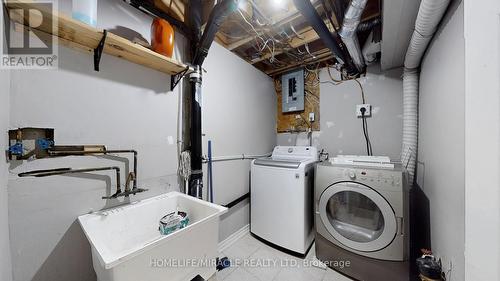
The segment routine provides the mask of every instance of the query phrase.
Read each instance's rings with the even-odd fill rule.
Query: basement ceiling
[[[239,9],[235,12],[224,22],[216,36],[216,41],[223,46],[257,68],[270,76],[276,76],[296,68],[319,63],[328,64],[333,64],[334,60],[332,54],[309,24],[296,9],[292,0],[246,0],[240,2]],[[312,0],[311,2],[332,33],[339,29],[345,12],[350,2],[349,0]],[[185,21],[185,13],[188,1],[183,0],[149,0],[154,2],[155,6],[159,9],[182,22]],[[362,17],[362,22],[371,21],[381,17],[381,5],[380,0],[369,0]],[[210,0],[204,2],[204,19],[206,20],[215,1]],[[357,32],[362,47],[371,30]],[[377,28],[380,32],[380,24]]]

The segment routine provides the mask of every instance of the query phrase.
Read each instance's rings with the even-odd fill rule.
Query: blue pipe
[[[213,174],[212,165],[212,142],[210,139],[208,142],[208,168],[207,166],[208,174],[208,184],[209,196],[209,200],[212,204],[214,202],[213,189],[213,185],[212,172]]]

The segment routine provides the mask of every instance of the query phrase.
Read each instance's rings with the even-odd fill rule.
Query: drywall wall
[[[4,153],[0,153],[0,254],[0,280],[8,281],[12,279],[12,273],[10,249],[9,238],[8,209],[8,194],[7,190],[8,176],[8,166],[5,158],[6,154]],[[0,140],[0,144],[3,148],[8,147],[8,142],[6,132],[8,131],[9,125],[9,101],[10,79],[10,71],[6,70],[0,70],[0,131],[4,133]]]
[[[59,69],[52,71],[16,71],[12,73],[10,103],[10,128],[32,126],[56,128],[56,144],[105,144],[110,149],[136,149],[139,153],[139,183],[151,190],[130,199],[135,200],[178,189],[177,182],[177,125],[180,85],[172,92],[168,92],[170,76],[111,56],[103,55],[100,72],[94,72],[92,56],[60,46],[59,51]],[[107,172],[43,178],[17,178],[16,173],[30,170],[60,167],[87,167],[117,165],[123,168],[133,159],[126,156],[106,157],[68,157],[11,163],[8,187],[10,228],[14,280],[88,281],[96,278],[92,268],[90,247],[76,220],[77,216],[95,210],[123,204],[123,200],[106,201],[99,198],[114,191],[114,175]],[[229,155],[243,153],[269,152],[275,144],[275,99],[272,83],[269,78],[215,43],[205,64],[203,116],[205,138],[214,140],[214,155]],[[225,204],[248,191],[249,161],[215,163],[214,168],[216,201]],[[129,7],[121,1],[99,1],[98,27],[112,29],[118,26],[132,28],[148,39],[151,18]],[[221,227],[221,240],[248,223],[249,211],[248,202],[242,202],[223,217]],[[176,33],[176,56],[181,58],[186,42]],[[58,7],[62,12],[69,13],[71,6],[61,0]],[[27,229],[37,229],[36,234]],[[231,119],[241,121],[232,124]]]
[[[263,154],[271,152],[276,143],[276,97],[272,80],[267,76],[230,52],[217,44],[213,44],[204,66],[207,72],[203,78],[203,119],[202,123],[204,136],[203,140],[205,155],[208,140],[212,140],[213,153],[214,157],[247,154]],[[226,204],[249,192],[249,182],[250,160],[236,160],[213,163],[214,198],[216,203]],[[223,240],[236,231],[249,223],[249,206],[248,201],[244,201],[230,210],[222,219],[220,229],[220,240]]]
[[[12,273],[10,247],[9,241],[8,208],[8,194],[7,190],[8,176],[8,166],[5,157],[5,153],[0,153],[0,280],[8,281],[12,280]],[[10,78],[10,70],[1,69],[0,72],[0,131],[2,135],[0,138],[0,147],[4,148],[8,146],[7,134],[5,134],[9,127],[9,112]],[[5,35],[2,27],[0,31],[2,35],[2,43],[5,49]],[[3,13],[0,13],[0,22],[3,22]]]
[[[464,24],[465,42],[465,135],[465,232],[465,268],[466,280],[483,281],[500,280],[500,208],[500,85],[499,81],[500,73],[500,2],[496,0],[483,0],[481,1],[464,1],[465,20]]]
[[[12,76],[10,127],[14,128],[27,126],[55,128],[56,144],[105,144],[108,149],[134,149],[138,151],[138,174],[140,186],[151,190],[129,199],[137,200],[177,189],[176,137],[177,93],[167,92],[169,77],[161,73],[106,55],[100,73],[94,72],[89,64],[91,56],[62,47],[59,51],[59,71],[13,71]],[[78,215],[124,203],[124,199],[102,201],[101,196],[109,195],[116,190],[114,174],[109,172],[41,178],[17,178],[16,173],[32,170],[68,167],[78,168],[111,166],[117,165],[123,169],[132,161],[130,156],[125,155],[118,157],[69,157],[12,163],[9,184],[9,210],[11,243],[13,262],[14,280],[92,280],[93,271],[91,265],[89,246],[76,220]],[[123,172],[122,183],[126,180]]]
[[[354,81],[348,81],[338,85],[333,85],[326,69],[321,69],[320,74],[320,113],[321,117],[320,132],[313,134],[313,144],[320,149],[325,149],[332,157],[339,154],[366,155],[366,148],[361,119],[356,117],[356,104],[362,104],[360,86]],[[381,72],[378,64],[368,67],[366,76],[358,79],[363,86],[367,103],[371,104],[373,116],[367,119],[369,134],[372,144],[374,155],[385,155],[399,161],[400,156],[402,136],[402,90],[401,69],[397,69]],[[278,143],[284,145],[295,145],[294,138],[289,134],[279,134]],[[332,74],[337,80],[339,74],[336,70],[331,69]],[[304,143],[305,134],[301,134],[298,139],[300,143]]]
[[[465,199],[464,195],[465,181],[464,175],[465,163],[464,153],[465,145],[465,87],[464,80],[465,70],[463,24],[463,4],[459,5],[455,2],[450,7],[423,60],[420,79],[419,120],[419,129],[417,181],[429,200],[430,206],[430,218],[431,240],[432,249],[435,255],[442,258],[444,271],[448,273],[448,280],[460,281],[464,280],[464,231]]]
[[[129,199],[137,200],[177,189],[177,154],[176,143],[178,92],[168,92],[170,77],[162,73],[113,57],[104,55],[101,62],[101,72],[94,72],[92,55],[59,47],[59,69],[51,71],[16,70],[11,72],[10,127],[14,128],[27,126],[56,128],[55,136],[57,144],[105,144],[110,149],[136,149],[139,154],[139,184],[151,190]],[[14,281],[42,280],[61,281],[92,280],[96,278],[92,268],[90,247],[77,221],[77,216],[96,210],[124,203],[124,199],[103,201],[100,196],[108,195],[116,189],[114,173],[107,172],[43,178],[18,178],[15,174],[24,171],[61,167],[71,167],[75,168],[117,165],[123,169],[133,160],[129,155],[102,157],[69,157],[10,163],[11,172],[8,186],[10,230]],[[99,1],[99,27],[112,29],[116,26],[127,26],[142,33],[148,37],[151,18],[140,12],[134,10],[121,1]],[[71,10],[65,6],[66,1],[60,1],[60,11],[67,13]],[[178,37],[176,55],[180,55],[179,48],[183,39]]]
[[[383,11],[382,24],[381,61],[381,67],[383,70],[403,66],[406,53],[414,28],[415,21],[421,0],[386,0],[382,2]]]

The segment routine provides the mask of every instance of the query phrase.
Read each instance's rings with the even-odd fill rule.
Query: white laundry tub
[[[219,216],[227,211],[227,208],[197,199],[178,192],[169,193],[124,206],[80,216],[79,221],[92,247],[93,265],[99,281],[155,281],[178,280],[183,281],[190,280],[199,275],[206,280],[215,273],[215,259],[217,255]],[[187,227],[165,236],[159,233],[159,220],[165,215],[178,209],[187,213],[190,221]]]

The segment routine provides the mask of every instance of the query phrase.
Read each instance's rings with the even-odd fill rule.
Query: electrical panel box
[[[284,113],[295,112],[304,110],[304,70],[302,69],[300,70],[282,75],[282,112]]]

